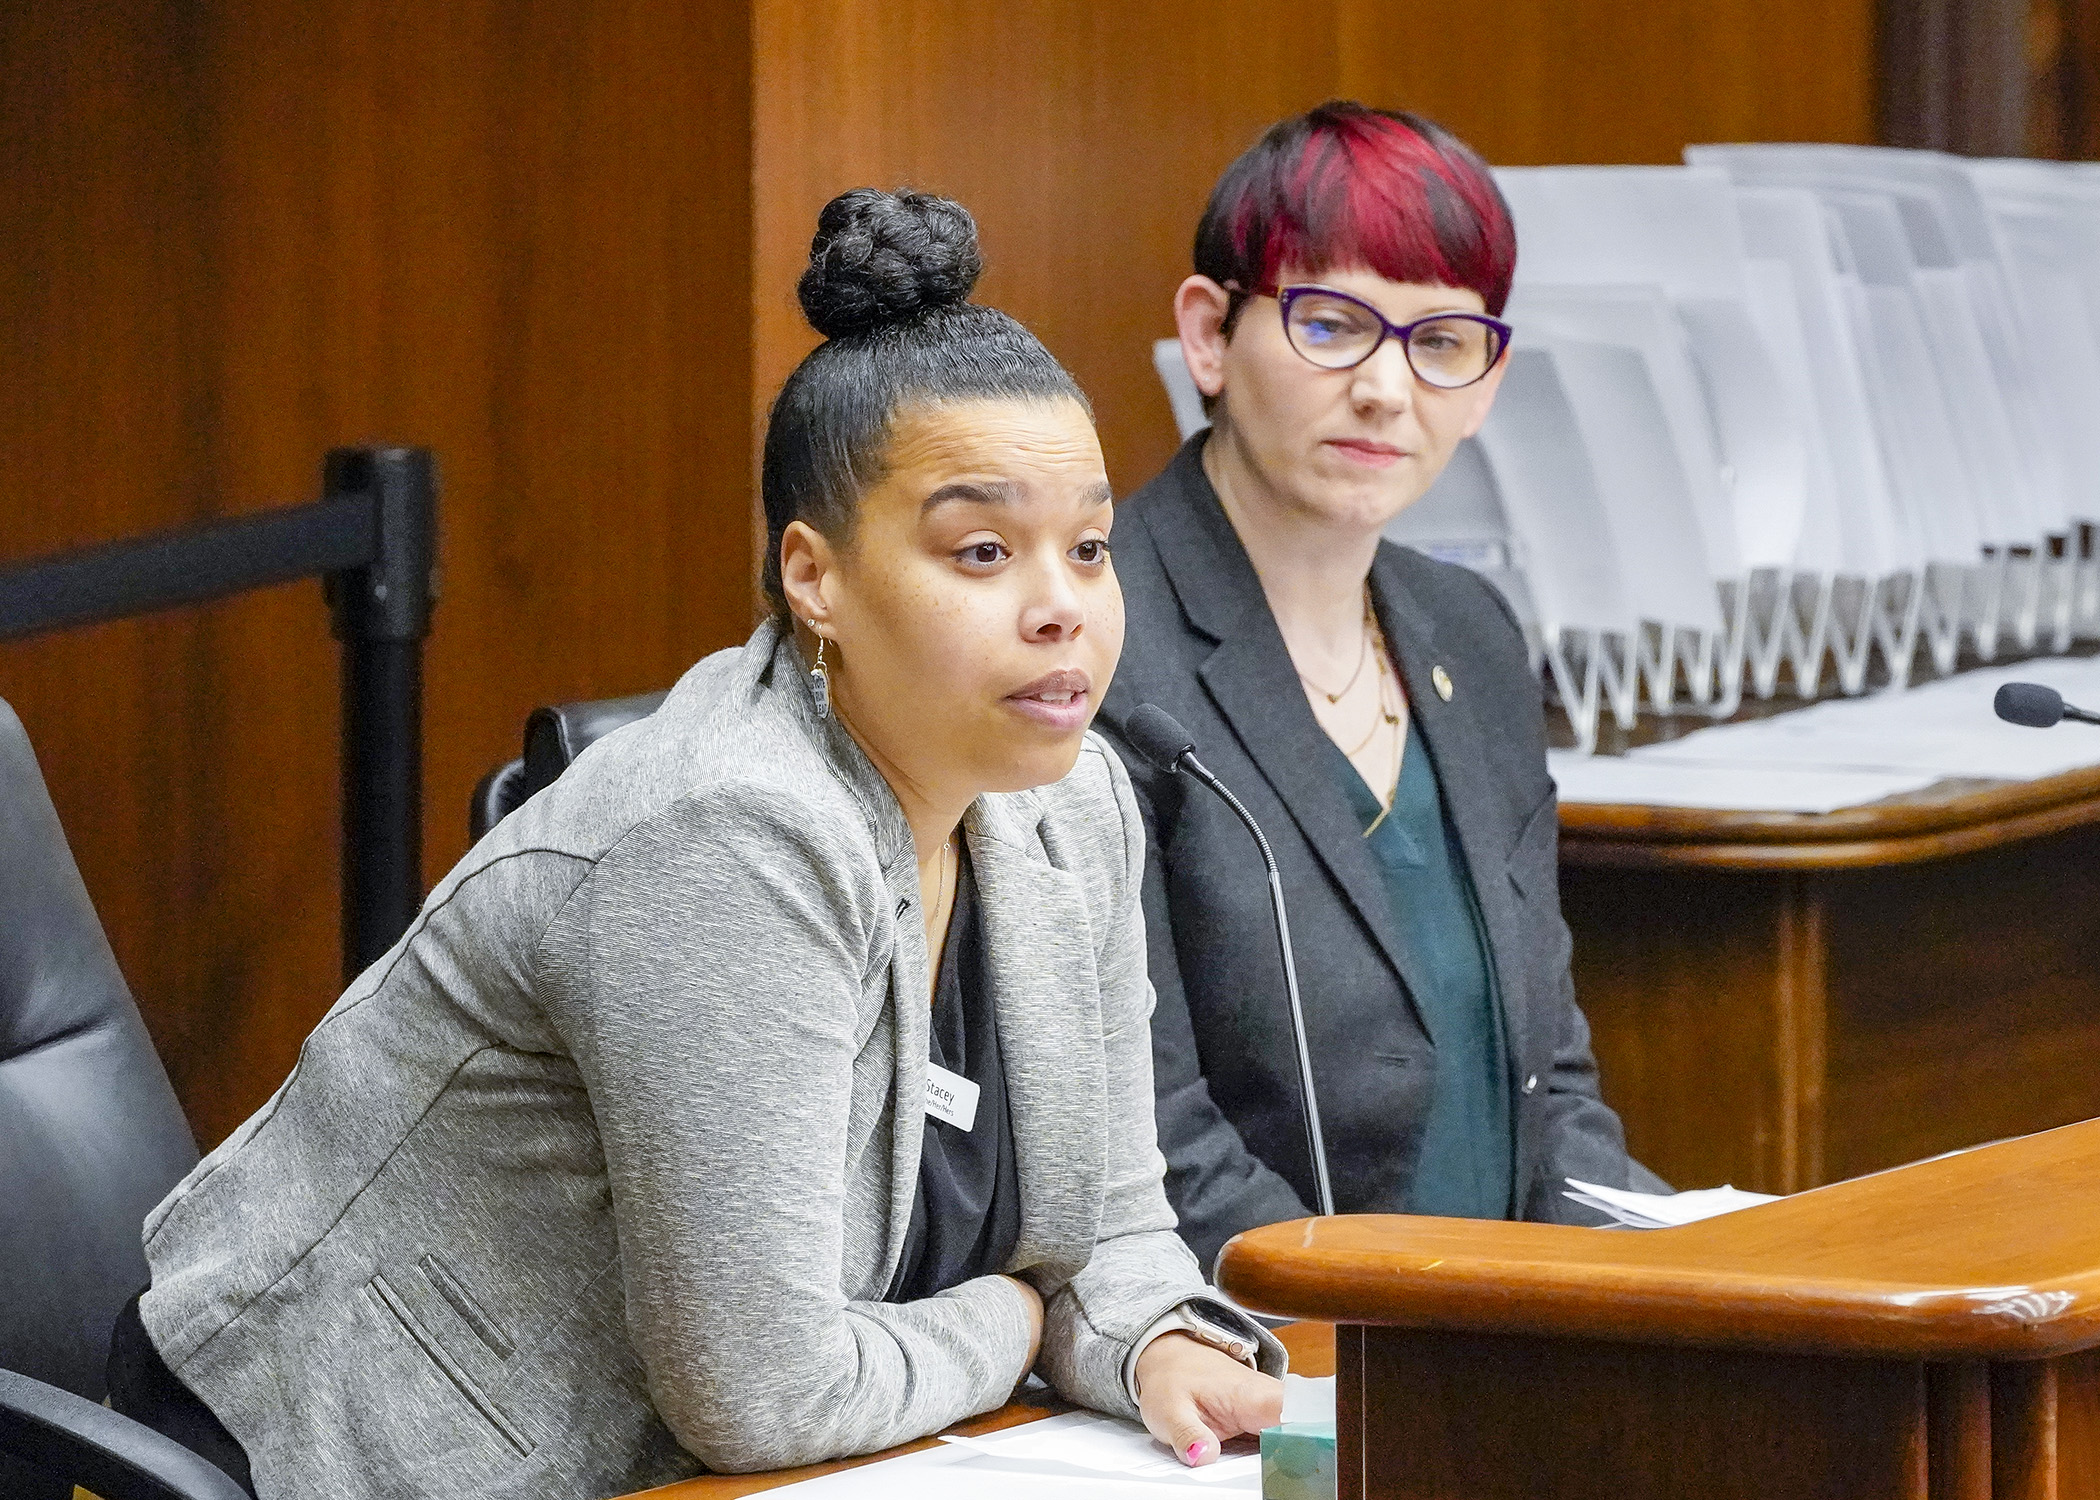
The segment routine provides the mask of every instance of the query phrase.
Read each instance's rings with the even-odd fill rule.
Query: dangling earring
[[[816,660],[808,673],[817,716],[821,719],[830,717],[830,691],[824,655],[826,643],[825,638],[816,633],[816,620],[812,618],[806,622],[818,641]]]

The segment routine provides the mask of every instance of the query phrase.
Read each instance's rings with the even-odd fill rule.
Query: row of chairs
[[[165,1437],[102,1406],[110,1334],[119,1309],[148,1280],[140,1233],[145,1216],[197,1161],[197,1148],[75,864],[26,732],[10,707],[0,700],[0,937],[0,1204],[0,1334],[0,1494],[12,1500],[69,1500],[76,1483],[107,1500],[239,1500],[241,1489],[218,1469]],[[655,710],[663,694],[538,709],[528,719],[524,755],[489,772],[474,792],[467,822],[475,840],[555,778],[581,751],[613,729]]]

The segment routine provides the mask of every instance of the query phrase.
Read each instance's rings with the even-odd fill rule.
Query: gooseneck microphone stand
[[[1231,790],[1201,763],[1195,753],[1193,740],[1176,720],[1155,705],[1145,704],[1132,711],[1122,728],[1125,736],[1146,760],[1168,774],[1187,774],[1221,798],[1252,835],[1265,866],[1300,1079],[1303,1116],[1313,1168],[1319,1215],[1332,1216],[1335,1209],[1304,1019],[1279,866],[1258,823]]]

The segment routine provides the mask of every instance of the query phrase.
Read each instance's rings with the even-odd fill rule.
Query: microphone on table
[[[2067,704],[2057,690],[2035,683],[2006,683],[1999,688],[1994,699],[1994,710],[2001,720],[2028,727],[2048,728],[2065,719],[2100,725],[2100,715]]]
[[[1196,757],[1193,739],[1175,719],[1153,704],[1143,704],[1132,711],[1123,724],[1124,735],[1145,759],[1166,774],[1187,773],[1223,800],[1252,834],[1266,868],[1299,1072],[1304,1120],[1313,1164],[1319,1214],[1331,1216],[1335,1211],[1279,868],[1267,841],[1254,818],[1234,794]]]

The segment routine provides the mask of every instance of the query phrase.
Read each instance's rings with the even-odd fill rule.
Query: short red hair
[[[1485,162],[1465,143],[1433,122],[1408,113],[1373,109],[1351,101],[1332,101],[1276,125],[1225,171],[1210,199],[1195,239],[1195,271],[1246,293],[1271,284],[1282,269],[1295,266],[1315,275],[1330,268],[1363,267],[1391,280],[1471,289],[1480,295],[1489,314],[1500,315],[1507,301],[1517,260],[1513,218]]]

